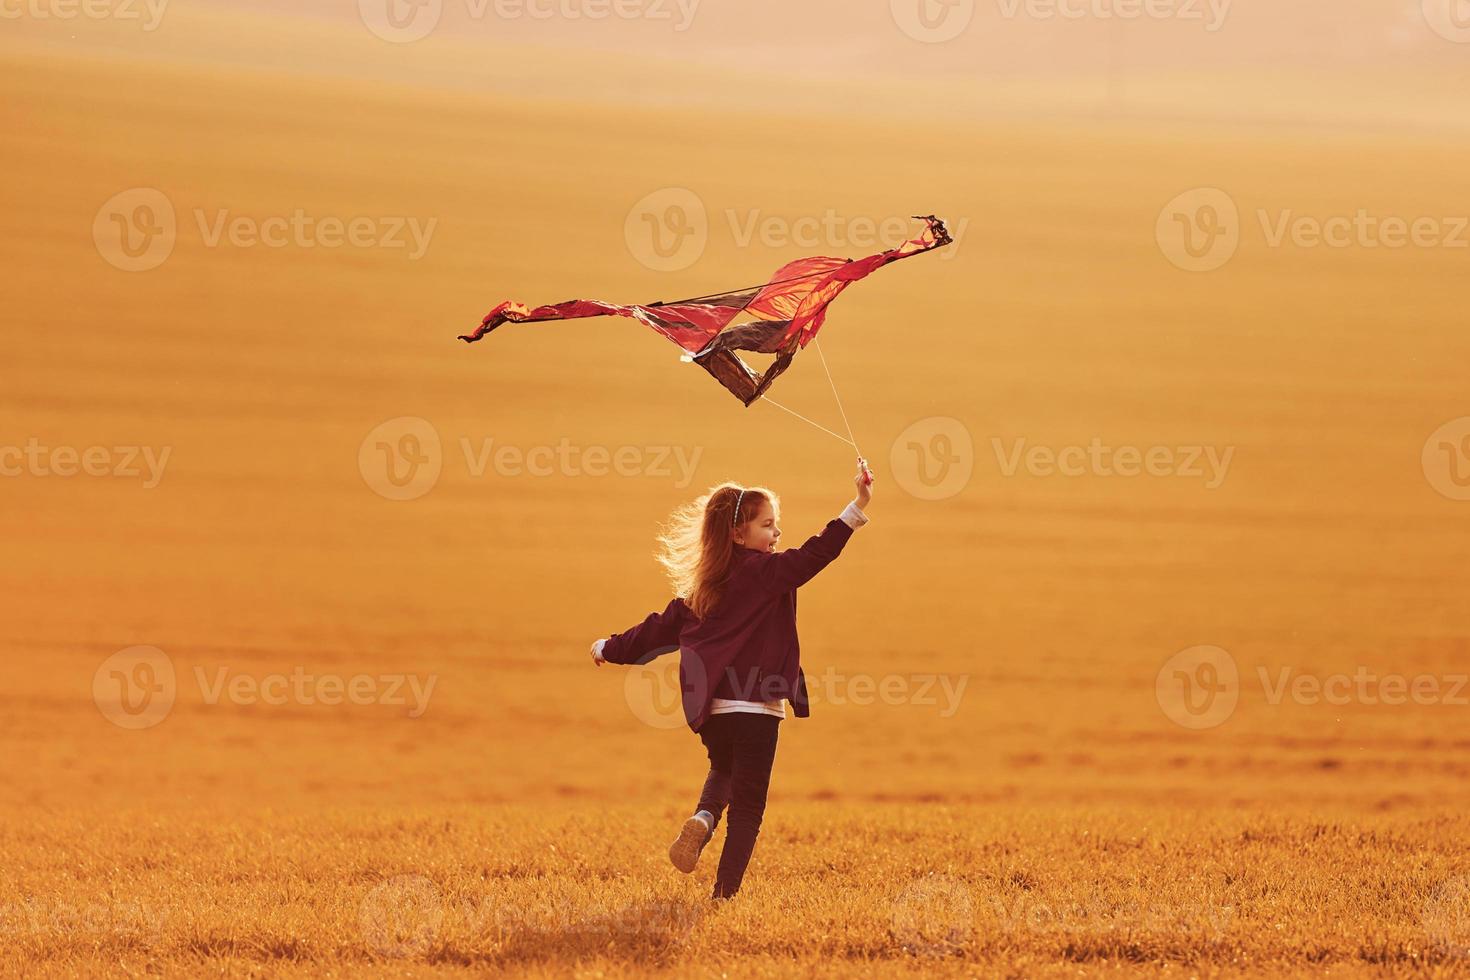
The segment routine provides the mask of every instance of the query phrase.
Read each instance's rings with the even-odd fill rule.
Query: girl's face
[[[734,538],[737,545],[763,552],[774,552],[781,532],[777,523],[777,519],[769,501],[762,501],[759,512],[741,527],[735,529]]]

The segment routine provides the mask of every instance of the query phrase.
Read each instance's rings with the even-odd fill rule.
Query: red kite
[[[609,315],[633,317],[670,339],[680,347],[748,407],[786,370],[797,351],[808,344],[824,323],[828,307],[846,287],[888,263],[952,243],[943,221],[933,215],[917,216],[927,223],[923,233],[899,247],[855,260],[818,256],[795,260],[777,270],[765,284],[691,299],[636,305],[619,305],[596,300],[572,300],[531,309],[509,300],[495,307],[472,334],[459,337],[467,342],[476,342],[505,322],[537,322]],[[777,355],[765,372],[757,373],[736,355],[737,350]],[[771,318],[731,324],[736,317],[745,312]]]

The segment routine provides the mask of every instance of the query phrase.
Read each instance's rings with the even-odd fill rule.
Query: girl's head
[[[779,499],[769,489],[725,483],[714,487],[691,503],[677,509],[659,539],[663,547],[658,559],[670,576],[676,594],[684,599],[696,618],[703,619],[718,603],[740,549],[774,552],[779,536]]]

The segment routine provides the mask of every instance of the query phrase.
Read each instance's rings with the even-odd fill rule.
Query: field
[[[1283,816],[1168,814],[1126,806],[1014,808],[785,803],[758,844],[760,872],[730,904],[710,905],[704,885],[676,875],[662,860],[663,828],[683,813],[671,806],[394,807],[390,813],[328,809],[308,815],[270,812],[163,816],[141,810],[83,819],[62,818],[7,833],[3,853],[12,879],[29,898],[12,908],[3,967],[16,974],[143,973],[159,966],[181,974],[368,975],[484,974],[613,976],[1103,976],[1157,969],[1160,975],[1310,974],[1463,975],[1467,881],[1438,844],[1466,833],[1464,817],[1325,820]]]
[[[0,585],[11,693],[0,737],[0,970],[9,975],[1049,976],[1462,975],[1470,971],[1468,588],[1470,584],[1470,335],[1464,330],[1466,133],[1443,84],[1399,114],[1411,83],[1303,81],[1299,88],[1254,75],[1228,96],[1203,82],[1148,88],[1147,112],[1083,112],[1090,82],[1061,76],[991,108],[907,114],[890,102],[804,115],[776,91],[705,66],[688,77],[719,108],[645,96],[631,61],[545,54],[562,87],[540,88],[535,53],[506,52],[499,86],[472,84],[467,50],[337,44],[329,23],[305,23],[270,67],[262,24],[206,5],[173,13],[156,58],[114,24],[80,25],[92,48],[67,48],[61,26],[21,21],[0,49],[5,288],[0,360]],[[652,537],[671,509],[726,478],[778,490],[786,546],[815,533],[851,497],[851,448],[763,403],[744,409],[660,336],[621,319],[507,327],[473,347],[455,340],[499,300],[673,299],[756,282],[801,254],[865,255],[863,228],[930,210],[949,218],[956,245],[882,270],[834,304],[821,342],[857,441],[879,476],[869,524],[801,595],[802,662],[816,689],[811,717],[783,722],[769,806],[744,891],[728,905],[707,903],[719,840],[687,879],[663,855],[703,780],[703,752],[669,700],[671,656],[644,670],[592,668],[586,647],[666,604]],[[691,198],[708,218],[699,256],[676,270],[635,229]],[[1223,195],[1238,212],[1228,263],[1171,244],[1166,229]],[[808,349],[770,393],[785,406],[843,432],[821,362]],[[171,251],[155,264],[115,234],[161,221],[159,194],[175,214]],[[306,221],[368,219],[377,246],[333,245]],[[1387,218],[1428,221],[1436,243],[1384,244]],[[1450,79],[1470,48],[1445,44],[1414,78]],[[604,71],[607,102],[594,112],[574,94]],[[1336,216],[1353,228],[1346,246],[1312,237]],[[294,43],[322,54],[310,72],[288,70]],[[1230,101],[1279,107],[1282,119],[1244,118]],[[815,248],[792,239],[804,218],[822,228]],[[1128,476],[1120,449],[1159,464]],[[284,245],[258,241],[274,217]]]

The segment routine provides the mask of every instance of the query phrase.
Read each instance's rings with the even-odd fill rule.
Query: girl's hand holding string
[[[868,467],[865,458],[858,456],[858,470],[854,480],[857,491],[855,502],[860,510],[865,509],[870,502],[872,494],[871,485],[875,479]]]
[[[590,653],[595,665],[599,667],[603,665],[606,661],[602,657],[600,650],[600,646],[604,641],[600,639],[591,645]]]

